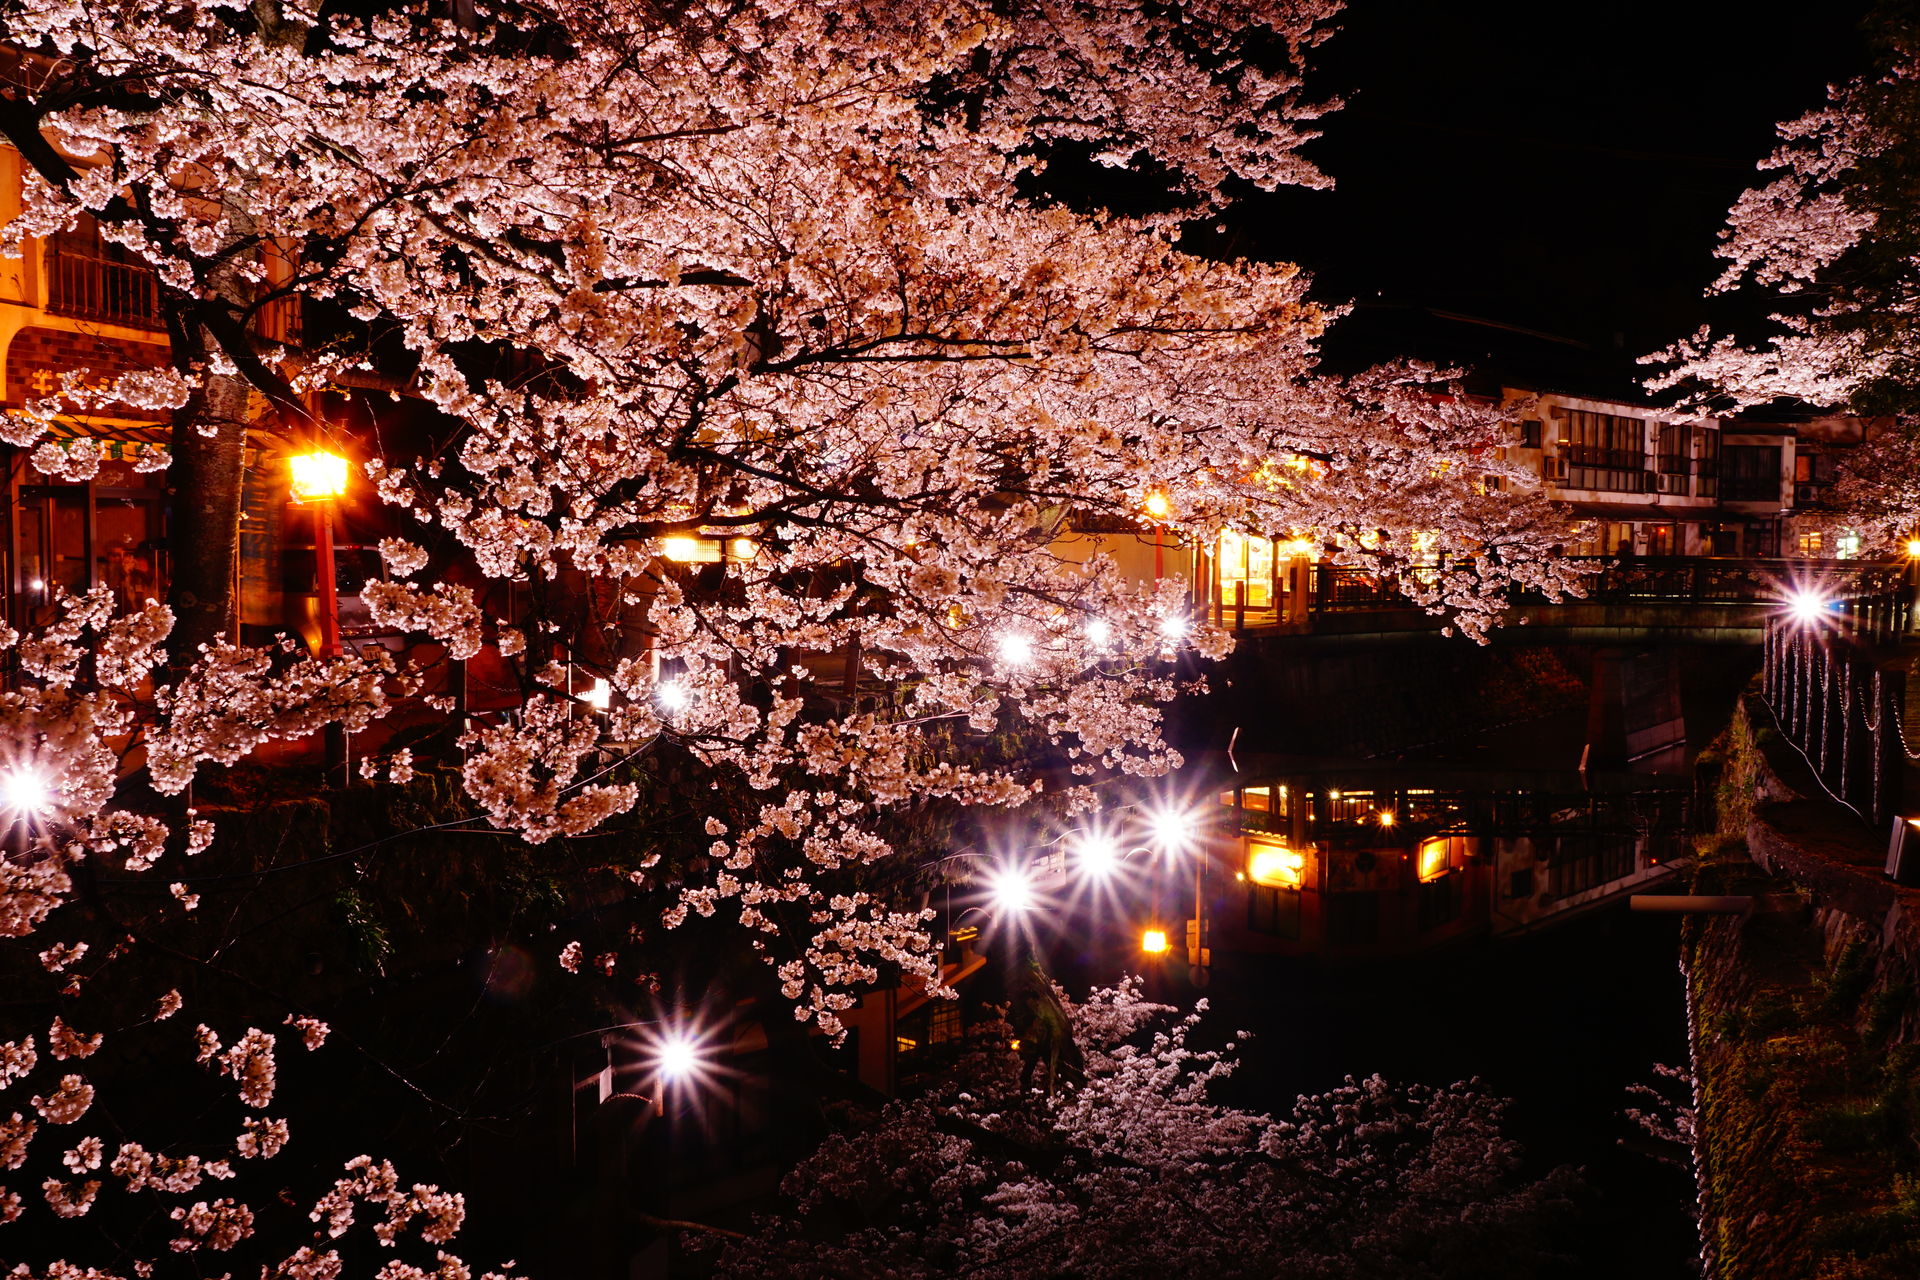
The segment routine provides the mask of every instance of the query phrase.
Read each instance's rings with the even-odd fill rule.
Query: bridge
[[[1495,642],[1625,644],[1672,642],[1760,645],[1769,621],[1783,616],[1798,600],[1817,599],[1854,634],[1888,636],[1906,633],[1912,621],[1913,569],[1903,562],[1677,557],[1648,558],[1578,557],[1572,562],[1585,569],[1582,597],[1555,602],[1535,593],[1513,593],[1506,626],[1493,633]],[[1438,630],[1445,621],[1413,604],[1392,577],[1353,567],[1302,563],[1277,578],[1265,608],[1250,607],[1243,582],[1230,600],[1216,595],[1207,604],[1214,623],[1254,641],[1280,637],[1411,638]]]

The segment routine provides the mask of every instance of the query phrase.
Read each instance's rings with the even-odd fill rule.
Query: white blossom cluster
[[[1191,1042],[1205,1009],[1165,1024],[1175,1010],[1141,1001],[1139,983],[1129,981],[1069,1010],[1084,1063],[1058,1094],[1021,1093],[1004,1023],[987,1031],[998,1038],[960,1081],[961,1092],[888,1105],[876,1122],[835,1136],[793,1171],[784,1184],[791,1213],[724,1247],[721,1269],[731,1277],[797,1277],[827,1274],[1077,1276],[1090,1280],[1190,1272],[1223,1277],[1430,1277],[1474,1273],[1464,1259],[1496,1258],[1514,1274],[1551,1274],[1550,1230],[1577,1182],[1565,1169],[1533,1184],[1514,1178],[1519,1152],[1500,1132],[1501,1104],[1470,1083],[1443,1089],[1391,1086],[1376,1076],[1303,1098],[1278,1119],[1214,1102],[1209,1091],[1235,1067],[1238,1036],[1220,1050],[1200,1050]]]

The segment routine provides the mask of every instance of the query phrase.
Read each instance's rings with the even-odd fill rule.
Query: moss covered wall
[[[1764,705],[1745,699],[1726,735],[1702,759],[1702,791],[1710,791],[1716,830],[1702,838],[1695,893],[1752,895],[1756,909],[1746,917],[1692,917],[1685,923],[1683,945],[1697,1084],[1703,1248],[1710,1280],[1877,1280],[1920,1276],[1920,1049],[1916,1049],[1914,891],[1894,888],[1879,872],[1876,842],[1860,821],[1827,799],[1773,727]]]

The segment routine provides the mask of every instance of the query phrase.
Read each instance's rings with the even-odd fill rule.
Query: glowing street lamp
[[[37,813],[45,808],[52,798],[44,777],[36,770],[24,767],[8,771],[0,777],[0,807],[18,813]]]
[[[1006,912],[1026,912],[1036,905],[1035,890],[1030,876],[1024,871],[1012,867],[996,872],[991,881],[991,891],[993,904],[998,910]]]
[[[1185,847],[1194,837],[1194,826],[1190,816],[1173,810],[1165,810],[1152,815],[1149,820],[1155,843],[1164,851],[1171,852]]]
[[[1141,948],[1144,953],[1154,956],[1164,956],[1170,949],[1170,943],[1167,931],[1159,928],[1150,928],[1143,931],[1141,943]]]
[[[1920,538],[1913,538],[1908,540],[1905,545],[1906,555],[1911,559],[1916,560],[1920,560]]]
[[[1154,577],[1157,584],[1163,575],[1163,557],[1164,531],[1162,526],[1172,513],[1172,504],[1166,492],[1156,489],[1147,493],[1143,504],[1145,512],[1155,524],[1154,535],[1154,546],[1155,560]]]
[[[663,709],[671,713],[683,710],[692,702],[692,694],[679,681],[668,681],[657,686],[655,693],[656,700]]]
[[[702,1053],[696,1040],[685,1032],[675,1031],[668,1033],[659,1040],[654,1049],[653,1065],[656,1076],[664,1086],[685,1082],[697,1074],[702,1065]]]
[[[1035,652],[1033,641],[1025,635],[1016,633],[1003,636],[998,645],[998,654],[1003,663],[1012,667],[1026,666],[1033,661]]]
[[[1098,835],[1090,835],[1081,840],[1077,849],[1079,866],[1086,874],[1099,879],[1107,879],[1117,870],[1121,857],[1117,844],[1110,838]]]
[[[597,711],[608,711],[611,703],[611,686],[605,678],[595,678],[593,684],[582,696],[582,700]]]
[[[341,657],[337,584],[334,556],[333,503],[346,493],[348,478],[348,460],[343,456],[321,448],[289,457],[291,497],[296,504],[316,504],[316,567],[319,593],[320,657]]]
[[[1832,603],[1828,598],[1813,591],[1796,591],[1788,599],[1788,611],[1795,620],[1803,624],[1810,624],[1820,620],[1827,616]]]
[[[295,502],[303,503],[338,498],[345,494],[348,478],[348,462],[345,457],[325,450],[315,450],[292,456],[289,460],[292,496]]]

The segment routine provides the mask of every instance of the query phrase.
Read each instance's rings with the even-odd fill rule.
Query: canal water
[[[1655,1081],[1654,1062],[1685,1066],[1686,1050],[1676,917],[1632,914],[1621,903],[1518,938],[1462,945],[1437,953],[1365,964],[1216,955],[1209,1025],[1220,1031],[1246,1030],[1255,1034],[1242,1053],[1243,1067],[1221,1090],[1220,1100],[1262,1111],[1283,1111],[1295,1096],[1335,1087],[1348,1075],[1440,1085],[1478,1077],[1491,1093],[1510,1099],[1508,1134],[1526,1147],[1527,1173],[1540,1174],[1563,1163],[1581,1169],[1588,1189],[1573,1234],[1579,1254],[1566,1276],[1672,1280],[1698,1275],[1691,1173],[1654,1159],[1637,1129],[1624,1118],[1631,1084]]]
[[[1294,1098],[1375,1073],[1394,1081],[1442,1085],[1475,1078],[1509,1102],[1508,1135],[1524,1145],[1530,1175],[1567,1164],[1581,1170],[1586,1188],[1571,1235],[1573,1258],[1559,1276],[1678,1280],[1698,1274],[1693,1179],[1683,1151],[1652,1143],[1623,1113],[1646,1102],[1629,1088],[1659,1082],[1655,1064],[1687,1065],[1677,917],[1631,913],[1625,889],[1615,897],[1503,936],[1456,934],[1434,946],[1363,958],[1215,951],[1205,993],[1174,983],[1167,994],[1183,1004],[1206,994],[1216,1034],[1254,1033],[1220,1099],[1253,1109],[1282,1113]],[[1450,646],[1379,661],[1338,653],[1310,655],[1291,679],[1269,653],[1249,680],[1243,667],[1226,713],[1216,701],[1208,730],[1233,734],[1241,768],[1248,753],[1276,753],[1323,770],[1379,767],[1407,779],[1426,769],[1483,770],[1509,788],[1517,768],[1620,782],[1632,775],[1685,801],[1694,756],[1721,731],[1754,664],[1741,649],[1464,651]],[[1685,848],[1684,805],[1658,810],[1671,830],[1639,832],[1640,847]],[[1572,842],[1542,832],[1543,863],[1565,855]],[[1223,755],[1216,735],[1194,757]]]

